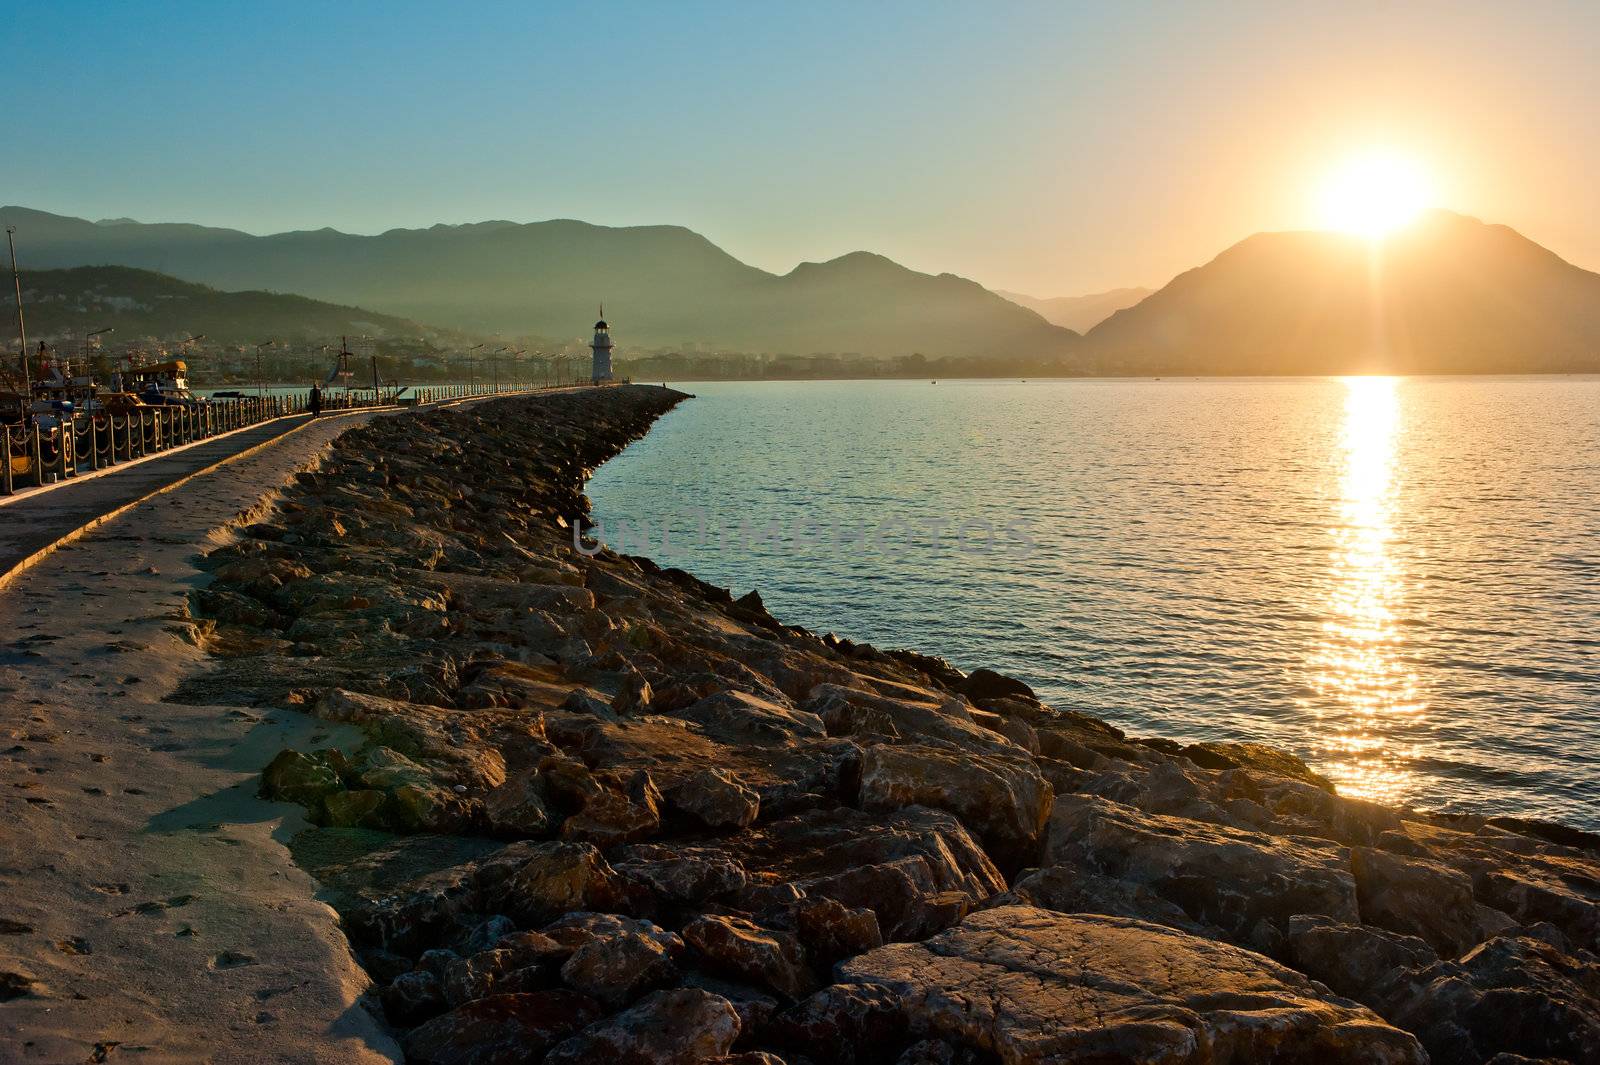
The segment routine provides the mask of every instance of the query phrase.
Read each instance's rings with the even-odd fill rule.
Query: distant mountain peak
[[[1117,311],[1136,304],[1153,290],[1137,287],[1124,287],[1078,296],[1039,298],[997,289],[996,294],[1038,314],[1055,325],[1084,333]]]

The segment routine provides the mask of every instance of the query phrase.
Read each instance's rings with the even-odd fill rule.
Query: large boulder
[[[840,983],[881,987],[896,997],[914,1035],[939,1038],[996,1056],[1005,1065],[1077,1062],[1178,1063],[1315,1061],[1327,1065],[1424,1065],[1428,1058],[1413,1036],[1386,1024],[1372,1012],[1259,955],[1140,921],[1097,915],[1065,915],[1023,906],[1005,906],[982,912],[925,943],[888,945],[840,965]]]
[[[814,714],[740,691],[728,690],[710,695],[676,711],[676,716],[703,725],[711,735],[724,742],[760,745],[786,744],[807,738],[822,738],[826,733],[822,720]]]
[[[676,971],[667,949],[654,938],[633,931],[620,931],[616,934],[592,939],[577,948],[561,968],[561,979],[570,987],[590,995],[613,1008],[620,1008],[637,998],[646,991],[669,983]]]
[[[787,886],[791,893],[833,899],[849,909],[872,909],[885,939],[914,938],[934,931],[1005,889],[1005,882],[993,862],[954,816],[938,811],[913,806],[890,815],[872,815],[853,809],[820,810],[765,824],[730,840],[728,844],[754,879]]]
[[[1033,864],[1040,834],[1049,816],[1054,795],[1052,788],[1027,756],[1011,758],[919,745],[873,744],[863,751],[860,805],[866,810],[887,811],[917,804],[955,813],[968,827],[979,834],[994,855],[1010,867]]]
[[[978,723],[969,705],[959,698],[939,698],[931,692],[902,692],[917,698],[895,696],[832,683],[822,683],[813,687],[803,707],[823,720],[830,735],[855,737],[862,742],[945,744],[957,749],[1016,757],[1028,755],[1026,748]]]
[[[567,991],[547,991],[518,994],[493,995],[465,1004],[414,1029],[403,1041],[407,1060],[415,1065],[521,1065],[600,1017],[599,1007],[590,999]]]
[[[1361,921],[1347,849],[1331,842],[1307,837],[1278,837],[1180,818],[1146,814],[1103,798],[1071,795],[1058,798],[1048,831],[1045,863],[1083,874],[1126,885],[1129,898],[1140,895],[1139,888],[1182,910],[1188,918],[1236,943],[1273,954],[1279,947],[1294,915],[1309,914],[1327,916],[1350,925]],[[1129,915],[1163,921],[1163,914],[1135,912]],[[1101,888],[1100,897],[1112,898],[1116,893]]]
[[[1470,876],[1442,864],[1366,847],[1352,849],[1352,870],[1355,878],[1362,920],[1400,934],[1419,937],[1445,957],[1457,957],[1487,937],[1480,906],[1475,900]]]
[[[527,849],[510,873],[484,891],[489,912],[505,913],[527,925],[539,925],[572,910],[614,909],[624,896],[616,874],[594,846],[584,843],[550,842]]]
[[[745,827],[755,821],[760,811],[760,799],[758,793],[746,787],[732,774],[723,769],[707,768],[683,778],[664,793],[670,807],[713,829],[735,829]]]
[[[694,919],[683,928],[682,938],[715,968],[793,999],[802,998],[816,988],[816,982],[806,965],[805,953],[795,934],[765,928],[738,917],[707,914]]]
[[[544,1060],[547,1065],[693,1065],[727,1054],[741,1030],[736,1009],[726,999],[697,988],[680,988],[652,993],[631,1008],[589,1028],[554,1048]]]
[[[1434,1065],[1474,1065],[1500,1054],[1520,1055],[1519,1059],[1600,1062],[1600,968],[1591,955],[1580,961],[1534,938],[1501,936],[1476,947],[1457,962],[1443,962],[1391,988],[1382,1007],[1385,1016],[1418,1035],[1432,1056]]]

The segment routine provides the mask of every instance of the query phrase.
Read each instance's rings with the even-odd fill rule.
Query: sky
[[[1512,226],[1580,265],[1600,270],[1600,3],[987,3],[923,2],[597,3],[108,3],[0,1],[11,71],[0,201],[71,215],[206,223],[259,233],[327,227],[362,233],[443,223],[571,217],[605,225],[678,224],[696,230],[741,259],[777,273],[865,248],[926,272],[950,272],[1034,296],[1072,295],[1127,285],[1157,286],[1255,231],[1315,227],[1319,180],[1348,157],[1378,150],[1410,157],[1429,175],[1436,204]]]

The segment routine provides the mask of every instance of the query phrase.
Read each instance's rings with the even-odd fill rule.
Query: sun
[[[1348,160],[1327,176],[1320,187],[1318,205],[1322,224],[1326,227],[1378,239],[1409,223],[1430,203],[1431,187],[1427,172],[1414,160],[1397,154],[1372,154]]]

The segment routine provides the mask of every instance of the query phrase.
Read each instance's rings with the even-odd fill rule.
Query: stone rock
[[[629,1009],[591,1027],[555,1047],[545,1059],[546,1065],[692,1065],[726,1055],[739,1034],[739,1020],[733,1006],[724,999],[699,989],[681,988],[652,993]]]
[[[867,908],[849,908],[831,898],[818,897],[804,900],[796,907],[795,916],[797,931],[810,956],[821,964],[828,965],[882,945],[883,939],[875,912]]]
[[[566,819],[561,828],[562,839],[593,843],[602,848],[637,841],[654,834],[660,826],[661,796],[647,770],[640,769],[631,771],[602,771],[593,775],[594,788],[587,790],[580,810]]]
[[[455,959],[445,969],[442,981],[443,991],[446,1001],[453,1007],[487,996],[494,988],[497,980],[520,966],[517,954],[510,949],[489,949],[468,957]]]
[[[742,865],[721,852],[704,848],[637,845],[616,856],[616,871],[621,875],[644,883],[662,899],[674,904],[701,904],[712,898],[740,890],[748,879]]]
[[[1327,778],[1315,773],[1300,759],[1291,754],[1263,744],[1249,743],[1206,742],[1182,747],[1182,754],[1201,767],[1212,769],[1248,768],[1272,775],[1291,778],[1311,784],[1331,794],[1335,788]]]
[[[599,1007],[590,999],[564,990],[522,994],[494,995],[465,1004],[411,1031],[403,1041],[407,1061],[416,1065],[521,1065],[600,1017]]]
[[[405,1027],[414,1026],[444,1011],[447,1005],[440,982],[433,973],[423,970],[415,970],[396,977],[379,995],[386,1016],[392,1024]]]
[[[1561,930],[1573,943],[1590,952],[1600,952],[1600,861],[1568,852],[1520,856],[1519,860],[1507,862],[1503,855],[1487,855],[1463,864],[1472,875],[1475,897],[1525,924],[1548,922]]]
[[[1390,987],[1439,962],[1437,953],[1423,940],[1364,925],[1344,925],[1321,917],[1299,916],[1292,919],[1285,952],[1286,960],[1297,970],[1325,984],[1339,994],[1362,1003],[1382,1013],[1390,997]]]
[[[263,772],[261,791],[262,797],[301,804],[314,811],[319,810],[325,797],[342,789],[341,769],[349,764],[342,753],[336,750],[323,751],[308,755],[286,748],[276,756]]]
[[[913,1044],[904,1051],[894,1065],[968,1065],[977,1058],[970,1049],[957,1047],[943,1040],[935,1039],[924,1039]]]
[[[1384,1014],[1419,1036],[1437,1065],[1472,1065],[1502,1053],[1534,1059],[1548,1058],[1576,1063],[1600,1061],[1600,962],[1572,958],[1543,942],[1525,937],[1501,936],[1476,947],[1457,962],[1442,962],[1389,991]]]
[[[634,932],[623,931],[613,935],[594,939],[577,948],[561,969],[561,979],[571,987],[587,994],[613,1008],[624,1006],[645,992],[668,983],[677,972],[667,951],[657,940]]]
[[[997,898],[996,903],[1020,903],[1064,913],[1090,913],[1136,918],[1207,938],[1223,938],[1221,930],[1193,918],[1180,906],[1147,885],[1079,869],[1069,865],[1053,865],[1030,873],[1020,878],[1011,891]]]
[[[913,1033],[929,1033],[997,1057],[1006,1065],[1084,1061],[1170,1063],[1224,1061],[1314,1061],[1328,1065],[1422,1065],[1429,1060],[1417,1041],[1357,1004],[1336,997],[1299,974],[1250,952],[1136,920],[1096,915],[1062,915],[1029,907],[1007,906],[981,912],[924,944],[891,944],[840,965],[840,982],[882,988],[898,999]]]
[[[369,789],[335,791],[324,798],[325,824],[337,827],[353,827],[357,826],[382,827],[382,813],[387,797],[384,792]]]
[[[501,940],[516,933],[516,924],[504,915],[492,915],[476,925],[471,930],[462,940],[459,946],[460,953],[468,956],[491,949],[500,944]]]
[[[616,875],[594,846],[584,843],[550,842],[532,848],[511,874],[486,892],[489,910],[509,915],[523,925],[541,925],[564,913],[574,910],[611,909],[624,898],[616,884]]]
[[[956,688],[975,701],[996,698],[1020,698],[1030,700],[1036,700],[1035,692],[1023,682],[986,668],[979,668],[968,675]]]
[[[871,908],[886,939],[919,937],[943,927],[949,904],[946,894],[957,893],[972,907],[1005,890],[1005,882],[991,860],[953,816],[941,812],[913,806],[884,817],[847,809],[816,811],[770,823],[728,841],[752,877],[787,885],[812,897],[831,898],[849,908]]]
[[[977,722],[970,706],[958,697],[941,696],[929,691],[901,690],[899,697],[829,682],[813,686],[804,708],[822,718],[830,735],[856,737],[863,742],[914,743],[966,750],[1008,758],[1027,758],[1026,749]]]
[[[706,1065],[786,1065],[785,1061],[776,1055],[763,1051],[749,1051],[719,1057],[707,1060]]]
[[[826,733],[822,720],[815,715],[740,691],[724,691],[706,697],[677,710],[675,716],[704,725],[717,739],[756,745],[787,745],[804,738],[823,738]]]
[[[1071,795],[1058,798],[1049,828],[1045,862],[1143,889],[1174,905],[1202,927],[1215,929],[1231,941],[1273,954],[1288,931],[1290,918],[1302,914],[1324,915],[1346,924],[1360,924],[1354,881],[1348,867],[1348,851],[1339,845],[1312,838],[1269,836],[1186,819],[1147,814],[1099,797]],[[1112,897],[1102,886],[1098,889],[1102,897]]]
[[[649,682],[637,669],[629,669],[611,703],[611,707],[618,715],[629,716],[649,713],[654,693]]]
[[[1013,760],[923,746],[875,744],[864,749],[862,767],[861,806],[870,811],[892,810],[916,804],[950,811],[981,836],[992,853],[1011,865],[1031,864],[1053,803],[1053,790],[1027,758]]]
[[[1421,938],[1445,957],[1456,957],[1485,938],[1473,893],[1471,879],[1465,874],[1435,862],[1410,858],[1367,847],[1353,848],[1351,866],[1355,878],[1361,915],[1365,922],[1402,934]]]
[[[760,799],[756,792],[743,786],[732,774],[720,769],[705,769],[687,776],[665,791],[665,797],[670,806],[696,819],[712,829],[744,828],[756,820],[760,811]]]
[[[676,956],[684,950],[685,944],[679,935],[663,928],[648,920],[597,912],[576,911],[565,915],[546,926],[539,935],[556,944],[568,954],[590,943],[628,933],[642,936],[658,944],[671,956]]]
[[[748,1042],[750,1038],[764,1030],[771,1018],[777,1014],[783,1005],[776,996],[754,986],[696,970],[684,973],[682,981],[683,986],[704,990],[728,1000],[738,1014],[741,1030],[741,1040]]]
[[[504,783],[488,792],[484,798],[485,815],[489,829],[499,835],[520,838],[539,838],[550,834],[552,819],[534,774],[516,774],[509,777]]]
[[[767,929],[741,918],[717,915],[703,915],[685,925],[682,932],[684,940],[706,958],[713,967],[777,992],[791,999],[802,998],[816,988],[816,981],[807,967],[804,951],[798,939],[791,933]]]
[[[904,1043],[907,1025],[899,997],[886,988],[865,984],[838,984],[825,987],[772,1020],[765,1035],[778,1047],[811,1060],[846,1065],[871,1065],[891,1059],[896,1049]]]

